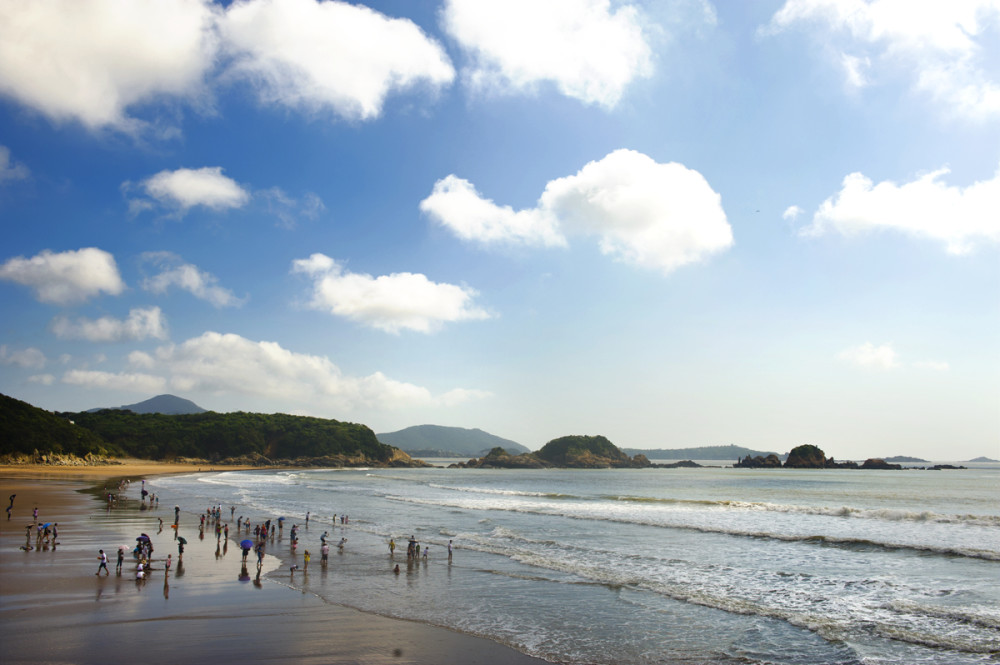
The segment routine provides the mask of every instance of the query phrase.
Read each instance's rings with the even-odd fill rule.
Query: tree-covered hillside
[[[373,432],[367,426],[333,420],[282,414],[222,413],[209,412],[183,415],[141,414],[119,410],[103,410],[64,415],[132,456],[148,459],[173,459],[179,457],[190,457],[214,460],[257,454],[272,459],[287,459],[341,455],[349,457],[363,457],[374,462],[387,462],[398,454],[392,447],[378,442]]]
[[[43,454],[53,453],[75,455],[81,457],[91,454],[103,456],[124,454],[120,448],[108,443],[88,429],[74,424],[69,420],[6,395],[0,395],[0,455],[31,455],[36,451]]]

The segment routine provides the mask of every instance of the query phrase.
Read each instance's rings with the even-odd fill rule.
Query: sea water
[[[558,663],[874,664],[995,663],[1000,656],[1000,467],[971,469],[882,471],[705,468],[625,470],[481,470],[434,468],[221,472],[155,479],[150,485],[167,500],[193,512],[218,503],[256,522],[286,516],[281,540],[267,548],[286,562],[271,579],[364,611],[437,625],[498,641],[529,654]],[[299,525],[298,565],[304,548],[313,554],[308,574],[289,575],[291,524]],[[319,567],[320,536],[327,531],[332,548],[328,568]],[[412,534],[428,555],[408,562],[405,549]],[[388,539],[398,544],[390,558]]]

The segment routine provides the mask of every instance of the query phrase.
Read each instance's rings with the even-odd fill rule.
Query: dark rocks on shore
[[[765,457],[761,456],[756,456],[752,458],[748,455],[734,464],[735,468],[780,468],[782,465],[780,458],[775,454],[771,454]]]

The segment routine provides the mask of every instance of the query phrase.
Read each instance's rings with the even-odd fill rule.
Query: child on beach
[[[308,569],[308,565],[310,561],[310,554],[308,550],[304,550],[304,563],[303,570],[307,570]]]

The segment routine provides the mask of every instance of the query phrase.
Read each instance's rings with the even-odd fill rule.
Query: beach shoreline
[[[0,625],[7,637],[0,648],[0,661],[7,663],[75,662],[87,665],[140,654],[144,663],[175,663],[179,657],[243,662],[282,661],[301,663],[377,663],[517,665],[539,665],[544,662],[496,642],[424,624],[374,615],[323,600],[316,595],[269,580],[266,574],[281,563],[270,556],[261,576],[241,578],[239,549],[231,536],[226,546],[198,537],[196,524],[185,528],[189,541],[180,567],[170,526],[174,504],[140,510],[140,480],[163,474],[239,470],[229,467],[135,461],[125,464],[93,466],[18,465],[0,467],[0,500],[16,494],[11,520],[0,514]],[[148,532],[156,545],[154,572],[143,582],[135,582],[135,562],[128,554],[121,577],[114,572],[117,547],[133,543],[139,532]],[[55,548],[22,550],[35,506],[39,521],[58,523],[59,543]],[[133,480],[124,505],[108,509],[99,499],[100,486],[124,478]],[[99,548],[108,553],[110,574],[97,576]],[[182,526],[204,507],[183,506]],[[175,559],[171,572],[165,575],[162,562],[168,553]],[[35,546],[34,532],[28,542]]]

